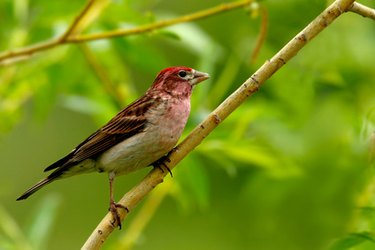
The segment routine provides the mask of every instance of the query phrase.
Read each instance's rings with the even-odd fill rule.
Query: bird
[[[17,200],[23,200],[53,181],[85,173],[98,172],[108,172],[110,193],[109,208],[113,218],[112,225],[118,225],[121,230],[121,223],[118,208],[128,209],[124,206],[115,202],[114,197],[113,185],[116,177],[150,166],[156,166],[174,148],[180,137],[187,122],[190,112],[190,98],[195,85],[209,78],[209,74],[184,66],[174,66],[162,70],[156,77],[151,86],[143,96],[133,102],[123,109],[106,124],[91,135],[64,157],[45,168],[44,172],[52,171],[49,175],[24,192]]]

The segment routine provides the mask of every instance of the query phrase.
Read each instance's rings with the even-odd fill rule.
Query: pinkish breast
[[[178,99],[174,98],[170,99],[164,98],[163,102],[155,108],[151,109],[147,112],[148,122],[144,131],[127,139],[108,150],[101,155],[97,162],[97,167],[107,172],[113,172],[117,175],[125,174],[148,166],[169,152],[177,143],[182,133],[187,121],[190,111],[190,102],[189,98]]]
[[[169,151],[173,148],[179,139],[182,133],[185,126],[190,113],[190,98],[185,98],[181,99],[173,99],[169,100],[161,110],[155,111],[155,115],[158,114],[158,118],[151,120],[150,118],[150,123],[155,124],[158,129],[156,129],[157,133],[159,138],[159,146]]]

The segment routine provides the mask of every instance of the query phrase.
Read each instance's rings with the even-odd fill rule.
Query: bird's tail
[[[55,180],[55,178],[52,178],[48,177],[44,179],[43,179],[29,189],[23,194],[18,198],[17,197],[17,201],[20,200],[26,199],[31,195],[40,189],[44,186]]]

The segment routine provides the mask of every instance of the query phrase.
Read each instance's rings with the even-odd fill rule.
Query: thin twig
[[[184,139],[170,155],[170,161],[167,165],[171,169],[187,155],[191,151],[207,136],[229,115],[244,102],[247,98],[258,90],[260,86],[288,61],[293,57],[311,40],[351,6],[354,0],[336,0],[302,31],[297,35],[286,45],[270,60],[263,65],[230,96],[218,107],[199,125]],[[123,196],[119,203],[127,207],[130,211],[157,185],[162,182],[164,177],[168,174],[165,170],[163,173],[160,169],[156,168],[151,171],[142,181]],[[112,219],[111,213],[108,213],[97,226],[84,245],[82,249],[99,249],[114,229],[111,223]],[[120,216],[122,220],[127,216],[126,211],[120,209]]]
[[[354,2],[350,8],[347,10],[356,13],[364,17],[367,17],[372,19],[375,20],[375,9],[370,8],[366,6],[356,2]]]
[[[69,27],[65,33],[61,36],[57,38],[52,39],[48,41],[44,41],[30,46],[14,50],[6,51],[0,54],[0,66],[5,66],[27,59],[32,55],[37,52],[49,49],[62,44],[67,43],[67,38],[68,40],[69,35],[74,34],[74,29],[78,26],[80,22],[89,11],[95,1],[96,0],[89,0],[85,6]]]
[[[72,43],[76,43],[122,36],[128,36],[130,35],[144,33],[180,23],[189,22],[232,10],[246,6],[247,6],[255,0],[243,0],[239,1],[220,5],[206,10],[200,11],[187,15],[168,20],[164,20],[150,24],[131,29],[123,29],[112,31],[93,34],[83,35],[65,36],[71,33],[67,31],[75,28],[69,28],[61,37],[26,47],[0,53],[0,62],[11,59],[13,63],[14,57],[26,56],[30,56],[35,53],[55,47],[60,45]],[[76,26],[79,21],[76,19],[70,27]],[[87,13],[86,6],[82,12]],[[81,13],[78,17],[82,18]],[[1,64],[10,64],[9,62]]]
[[[263,6],[259,6],[259,9],[261,17],[261,22],[260,29],[256,43],[256,45],[251,56],[250,63],[253,64],[257,61],[256,60],[258,57],[260,50],[264,44],[268,29],[268,10]]]
[[[49,49],[61,44],[61,42],[57,39],[53,39],[51,40],[42,42],[26,47],[14,50],[6,51],[0,54],[0,61],[1,65],[9,65],[12,63],[18,62],[18,57],[26,58],[37,52]]]
[[[192,21],[205,18],[214,15],[231,10],[242,7],[247,6],[253,2],[253,0],[244,0],[235,2],[218,5],[218,6],[205,10],[179,17],[173,19],[165,20],[130,29],[123,29],[106,32],[94,34],[83,35],[75,37],[69,40],[71,42],[81,42],[102,39],[121,36],[127,36],[151,31],[173,25],[181,23],[191,22]]]
[[[115,85],[112,81],[106,70],[102,67],[92,51],[90,49],[88,45],[84,43],[80,44],[79,45],[79,49],[80,48],[87,62],[97,77],[100,82],[102,82],[103,87],[104,89],[109,95],[112,99],[117,108],[122,108],[124,103],[124,98],[121,94],[121,92],[117,89]]]
[[[73,22],[67,30],[60,38],[60,42],[63,42],[67,40],[69,36],[76,33],[75,30],[79,25],[80,22],[89,11],[93,4],[94,4],[95,0],[89,0],[78,16],[77,16]]]

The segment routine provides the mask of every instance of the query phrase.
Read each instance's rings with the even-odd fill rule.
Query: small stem
[[[267,9],[264,6],[260,6],[259,9],[261,17],[261,21],[260,30],[257,40],[256,45],[251,56],[251,58],[250,63],[253,64],[255,63],[257,58],[258,58],[259,53],[262,46],[264,44],[268,29],[268,13]]]
[[[83,9],[70,26],[64,34],[60,37],[60,41],[63,42],[67,40],[69,36],[74,35],[75,31],[75,30],[78,26],[80,22],[89,11],[89,10],[92,6],[94,4],[95,0],[89,0]]]
[[[69,42],[67,40],[69,36],[74,34],[76,28],[84,17],[89,11],[95,1],[96,0],[89,0],[83,9],[80,13],[75,19],[64,34],[58,38],[53,39],[22,48],[14,50],[7,51],[0,54],[0,65],[4,66],[21,61],[22,60],[30,58],[30,56],[37,52],[49,49]]]
[[[243,0],[241,1],[224,4],[205,10],[179,17],[167,20],[163,20],[153,23],[130,29],[122,29],[106,32],[94,34],[82,35],[69,39],[69,42],[80,42],[96,40],[114,37],[122,36],[126,36],[148,32],[158,29],[182,23],[190,22],[196,20],[201,19],[224,12],[231,10],[249,5],[254,0]]]
[[[117,108],[122,108],[124,103],[124,98],[121,94],[121,92],[117,90],[116,86],[111,79],[107,72],[102,66],[88,45],[84,43],[80,44],[79,45],[79,49],[80,48],[87,62],[97,77],[98,79],[102,84],[105,91],[106,91],[113,101]]]

